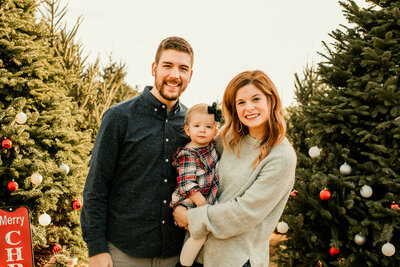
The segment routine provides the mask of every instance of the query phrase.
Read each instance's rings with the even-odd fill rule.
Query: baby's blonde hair
[[[193,115],[193,114],[197,113],[206,114],[210,114],[208,111],[208,107],[210,106],[204,103],[200,103],[193,106],[188,110],[186,114],[184,123],[188,126]],[[214,119],[215,121],[215,118]]]

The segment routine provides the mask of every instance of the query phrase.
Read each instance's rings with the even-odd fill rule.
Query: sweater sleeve
[[[116,111],[109,109],[104,115],[94,145],[90,166],[83,193],[83,205],[81,213],[81,223],[83,238],[87,243],[89,251],[89,256],[93,256],[100,253],[108,252],[108,247],[106,237],[107,203],[107,198],[117,163],[120,146],[123,140],[120,129],[122,122]]]
[[[227,239],[244,233],[251,230],[256,226],[261,223],[278,204],[282,202],[286,203],[294,182],[296,159],[295,153],[291,147],[289,149],[284,149],[283,153],[276,153],[268,155],[261,163],[260,170],[258,174],[252,183],[243,194],[225,202],[214,205],[208,205],[188,210],[187,214],[189,222],[189,229],[193,238],[197,239],[209,233],[213,234],[217,239]]]

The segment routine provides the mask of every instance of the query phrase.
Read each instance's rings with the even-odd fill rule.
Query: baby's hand
[[[198,191],[189,197],[196,205],[196,206],[200,206],[208,204],[207,203],[207,202],[205,198],[200,191]]]

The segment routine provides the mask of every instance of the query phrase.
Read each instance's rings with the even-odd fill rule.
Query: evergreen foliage
[[[82,85],[77,92],[80,95],[73,95],[78,104],[80,109],[84,111],[84,120],[81,126],[84,129],[89,129],[92,133],[92,137],[93,143],[97,134],[104,112],[113,105],[133,97],[138,94],[138,86],[132,87],[125,82],[125,78],[127,74],[125,70],[125,64],[121,63],[116,63],[110,55],[109,62],[102,68],[98,58],[94,64],[89,64],[82,78]]]
[[[287,134],[292,143],[296,144],[295,148],[298,154],[298,155],[307,154],[309,149],[306,142],[311,135],[310,131],[307,129],[306,122],[304,119],[304,108],[310,105],[310,98],[316,96],[317,94],[323,96],[327,86],[319,78],[316,68],[312,66],[306,66],[303,72],[303,77],[301,78],[296,72],[295,77],[295,88],[294,92],[296,103],[297,104],[286,108]]]
[[[290,198],[281,220],[289,224],[288,239],[282,243],[277,266],[398,266],[400,259],[400,210],[390,207],[393,202],[400,203],[400,86],[399,82],[400,66],[400,0],[389,1],[377,0],[369,8],[360,8],[352,1],[340,2],[344,9],[344,13],[351,25],[343,30],[335,30],[329,35],[334,38],[333,48],[325,44],[327,51],[324,55],[326,61],[319,64],[318,75],[313,78],[309,75],[302,81],[297,82],[297,98],[299,105],[288,110],[290,118],[288,135],[295,145],[298,156],[298,164],[295,187],[298,193]],[[392,243],[398,251],[392,256],[384,256],[381,250],[386,241]],[[308,156],[308,149],[313,146],[318,146],[321,150],[321,156],[314,158]],[[361,196],[360,191],[364,185],[370,186],[374,192],[369,198]],[[324,201],[320,199],[319,194],[325,187],[332,192],[332,198]],[[339,169],[345,162],[353,168],[350,174],[342,174]],[[367,239],[364,245],[357,245],[354,238],[359,233]],[[341,250],[338,256],[331,256],[329,251],[332,246]]]
[[[41,265],[43,257],[47,259],[54,245],[58,245],[74,256],[83,256],[84,244],[81,237],[78,211],[73,210],[71,203],[81,195],[87,166],[86,165],[90,147],[90,137],[76,130],[76,118],[73,114],[74,106],[64,85],[67,74],[63,68],[61,59],[50,45],[47,30],[43,23],[38,23],[35,14],[37,6],[35,0],[0,0],[0,136],[9,138],[13,143],[12,149],[1,149],[0,172],[0,206],[26,205],[30,209],[32,222],[31,227],[33,233],[34,251],[37,263]],[[38,217],[45,212],[51,216],[52,221],[49,226],[39,226]],[[37,171],[43,176],[43,181],[37,185],[32,184],[30,176]],[[16,123],[15,116],[23,111],[29,119],[23,124]],[[20,185],[17,191],[11,192],[7,189],[7,185],[12,179]],[[67,164],[70,168],[69,173],[64,172],[58,167],[62,164]]]
[[[41,265],[48,260],[54,245],[61,246],[62,252],[75,257],[86,257],[86,248],[81,236],[79,217],[79,211],[73,210],[71,203],[80,198],[87,173],[89,156],[103,113],[114,104],[139,94],[136,86],[133,90],[125,81],[126,73],[124,64],[114,62],[111,57],[107,66],[101,68],[99,57],[94,64],[87,64],[82,44],[76,41],[76,34],[82,21],[80,17],[70,31],[63,20],[68,8],[61,5],[61,0],[46,0],[40,3],[41,23],[36,18],[38,6],[35,0],[0,0],[0,137],[9,139],[14,143],[11,149],[1,149],[0,172],[2,188],[0,192],[0,206],[27,205],[31,212],[34,252],[37,265]],[[48,226],[39,226],[38,217],[45,212],[51,216],[53,222]],[[31,183],[31,175],[37,171],[43,176],[43,180],[38,186]],[[21,125],[16,122],[16,114],[24,112],[29,119]],[[18,183],[20,189],[11,193],[6,186],[13,180]],[[62,164],[67,164],[71,170],[67,174],[58,167]]]
[[[64,82],[68,92],[67,95],[71,97],[76,107],[75,112],[77,116],[76,127],[82,131],[90,131],[93,143],[100,125],[102,116],[106,110],[116,103],[126,100],[138,94],[138,86],[133,88],[125,82],[126,74],[126,66],[122,63],[116,63],[111,56],[105,66],[101,66],[99,56],[94,63],[88,63],[85,54],[83,45],[75,39],[82,21],[81,17],[78,18],[75,24],[70,30],[63,19],[68,11],[66,3],[64,6],[62,0],[44,0],[40,9],[43,21],[48,29],[48,38],[51,45],[59,56],[62,58],[62,64],[63,68],[67,74]]]

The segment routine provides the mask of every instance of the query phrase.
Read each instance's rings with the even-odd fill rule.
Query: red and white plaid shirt
[[[200,191],[210,205],[216,202],[219,184],[219,177],[217,168],[219,157],[215,148],[215,141],[213,140],[208,146],[200,148],[195,148],[179,147],[177,151],[174,153],[172,165],[177,169],[178,173],[177,182],[177,186],[172,195],[172,199],[170,203],[170,207],[175,207],[181,204],[189,208],[193,208],[197,206],[189,197],[199,191]]]

